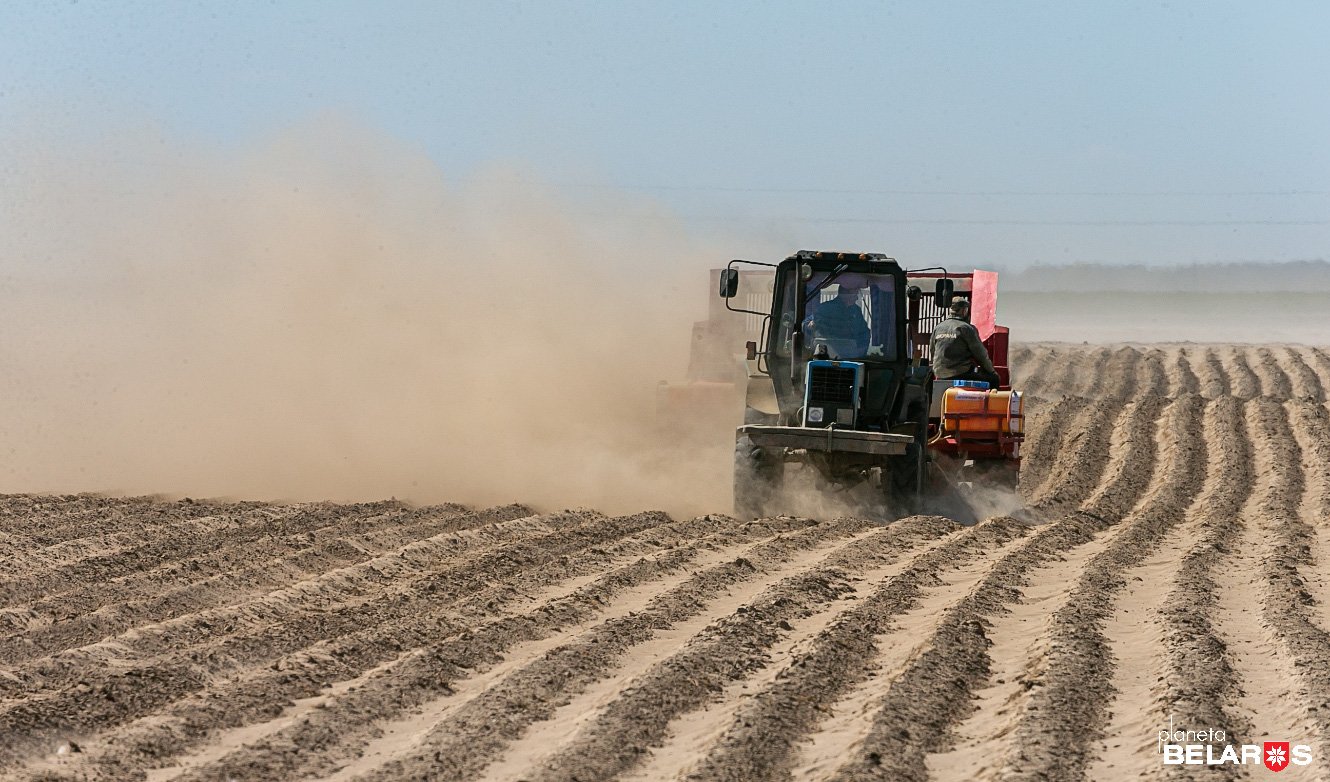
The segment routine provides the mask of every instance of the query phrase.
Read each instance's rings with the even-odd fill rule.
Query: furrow
[[[1284,581],[1276,569],[1296,568],[1297,555],[1284,551],[1284,534],[1290,530],[1304,483],[1297,462],[1297,448],[1285,409],[1277,402],[1261,398],[1245,404],[1246,425],[1253,448],[1254,489],[1239,513],[1244,522],[1238,540],[1215,577],[1220,609],[1215,615],[1214,629],[1227,650],[1227,658],[1240,688],[1231,706],[1237,733],[1230,740],[1234,743],[1260,743],[1265,740],[1312,744],[1314,729],[1298,671],[1298,661],[1285,642],[1289,627],[1297,618],[1269,604],[1277,579]],[[1296,600],[1297,589],[1291,589],[1279,597],[1278,604]],[[1297,778],[1300,772],[1292,768],[1280,778]],[[1272,560],[1282,560],[1280,564],[1272,568]]]
[[[661,631],[699,615],[726,591],[772,578],[771,571],[795,566],[817,544],[866,531],[868,522],[846,520],[760,543],[735,560],[698,572],[679,586],[651,599],[641,609],[600,623],[503,678],[458,707],[444,736],[464,732],[472,739],[454,753],[428,757],[428,772],[411,771],[418,778],[459,778],[450,768],[468,768],[492,758],[495,740],[552,711],[567,698],[610,671],[624,653]],[[395,674],[334,701],[307,720],[185,777],[189,780],[226,780],[238,775],[254,778],[283,778],[334,773],[354,758],[351,751],[377,736],[382,727],[365,721],[362,715],[391,718],[412,706],[430,706],[448,698],[471,670],[489,668],[499,649],[511,648],[515,631],[523,632],[519,640],[539,640],[591,615],[581,617],[530,615],[514,620],[511,626],[494,625],[488,631],[460,638],[417,658]],[[495,714],[507,715],[500,724],[492,718]],[[406,776],[383,771],[392,778]]]
[[[493,573],[479,589],[463,581],[456,586],[457,603],[436,589],[432,598],[399,619],[289,654],[266,669],[255,669],[175,703],[159,713],[105,736],[102,747],[86,748],[82,755],[100,778],[117,779],[144,765],[157,765],[216,738],[218,730],[231,731],[281,718],[283,710],[273,704],[321,696],[323,687],[348,682],[408,651],[444,645],[493,618],[496,612],[514,612],[537,606],[529,596],[548,590],[565,581],[600,572],[617,559],[687,545],[728,545],[809,527],[807,520],[779,519],[740,524],[727,517],[702,517],[691,521],[642,526],[641,516],[614,521],[592,540],[584,530],[572,530],[565,535],[583,541],[572,549],[556,540],[534,550],[514,550],[509,557],[519,567],[508,577]],[[486,638],[504,629],[519,642],[530,624],[521,618],[506,620]],[[588,592],[593,608],[600,607],[604,593]],[[401,665],[420,666],[419,661],[405,660]],[[546,618],[554,621],[567,614],[555,613]]]
[[[1170,397],[1176,397],[1181,395],[1202,393],[1202,383],[1192,368],[1190,358],[1187,347],[1180,347],[1169,364],[1168,381],[1168,393]],[[1189,348],[1194,352],[1196,348]]]
[[[1102,361],[1094,361],[1087,368],[1087,373],[1091,379],[1089,388],[1083,396],[1092,398],[1129,399],[1136,393],[1142,372],[1143,354],[1134,347],[1127,346],[1109,350],[1101,349],[1106,355]]]
[[[771,593],[761,611],[744,614],[718,626],[650,674],[613,703],[569,747],[547,761],[533,778],[542,782],[573,782],[587,772],[595,778],[610,778],[628,771],[643,759],[645,750],[663,745],[671,719],[703,706],[709,698],[719,696],[726,683],[761,668],[767,661],[767,637],[775,637],[797,617],[789,616],[788,596]],[[922,594],[916,609],[897,617],[897,625],[908,636],[925,633],[940,611],[968,584],[980,575],[1000,549],[995,549],[940,575],[941,585]],[[895,670],[895,651],[880,644],[876,664],[881,670]],[[853,562],[835,562],[834,570],[862,569],[863,559]],[[775,632],[755,642],[751,633],[762,625]],[[855,609],[843,606],[838,616]],[[886,578],[893,578],[905,568],[900,568]]]
[[[0,508],[0,531],[29,534],[35,526],[41,529],[55,529],[80,516],[97,517],[129,502],[151,501],[151,498],[117,498],[94,494],[62,495],[16,494],[7,496]]]
[[[1160,432],[1163,437],[1205,442],[1201,457],[1190,463],[1196,471],[1185,479],[1191,480],[1196,501],[1172,522],[1173,529],[1158,534],[1145,560],[1124,574],[1125,586],[1116,598],[1116,607],[1102,627],[1113,665],[1113,686],[1116,692],[1104,734],[1103,749],[1089,770],[1090,778],[1150,775],[1161,767],[1157,734],[1170,723],[1169,694],[1159,688],[1173,669],[1174,651],[1180,647],[1189,651],[1192,638],[1170,633],[1170,619],[1182,621],[1197,612],[1197,604],[1214,593],[1186,592],[1177,587],[1193,543],[1214,531],[1213,518],[1207,515],[1215,500],[1226,501],[1229,520],[1245,497],[1232,486],[1233,475],[1222,472],[1232,455],[1218,452],[1225,443],[1202,435],[1214,433],[1214,424],[1198,421],[1179,427],[1169,427]],[[1230,413],[1237,413],[1232,398],[1224,401]],[[1207,422],[1222,413],[1207,411]]]
[[[530,620],[527,614],[565,616],[570,609],[576,613],[570,627],[543,637],[517,641],[512,647],[503,651],[503,660],[449,686],[447,696],[434,701],[446,708],[455,701],[466,699],[580,632],[581,624],[590,617],[601,621],[631,612],[655,595],[678,586],[691,577],[694,572],[742,557],[755,544],[754,539],[769,540],[769,528],[751,527],[746,534],[732,531],[703,535],[683,546],[662,548],[658,553],[626,562],[617,552],[613,561],[587,575],[571,578],[543,588],[528,600],[487,612],[480,634],[494,633],[496,628],[512,628]],[[395,677],[419,664],[418,657],[429,652],[428,646],[415,646],[393,659],[332,687],[267,721],[223,731],[167,769],[161,769],[150,774],[150,782],[165,782],[199,772],[253,746],[293,733],[314,709],[339,708],[338,700],[349,695],[364,698],[364,691],[393,685]],[[382,727],[380,742],[392,744],[401,740],[396,735],[428,720],[429,709],[424,707]],[[362,757],[373,756],[376,742],[370,742]]]
[[[1013,716],[1033,712],[1023,694],[1047,677],[1038,667],[1040,655],[1055,656],[1056,648],[1036,650],[1029,623],[1044,621],[1056,599],[1087,561],[1093,566],[1120,545],[1119,538],[1136,530],[1140,516],[1111,529],[1109,520],[1076,514],[1050,525],[998,564],[985,580],[943,621],[929,648],[901,678],[894,682],[875,717],[867,738],[838,769],[833,779],[926,779],[931,772],[942,778],[993,778],[1003,758],[1003,737],[1020,729]],[[1188,467],[1192,454],[1163,443],[1165,477],[1152,483],[1145,512],[1163,514],[1185,501],[1178,492],[1195,470]],[[1022,597],[1025,586],[1030,600],[1006,618],[997,618]],[[1069,561],[1052,567],[1040,564],[1071,551]],[[1170,410],[1170,423],[1187,419],[1188,411]],[[992,685],[974,703],[974,690],[991,681]],[[1026,572],[1033,570],[1041,576],[1032,590]],[[990,642],[989,629],[1002,643]],[[1190,397],[1193,408],[1201,405],[1198,398]],[[1068,610],[1065,604],[1055,616]]]
[[[1083,780],[1108,722],[1114,689],[1123,686],[1122,667],[1113,665],[1112,652],[1126,653],[1124,648],[1113,649],[1103,630],[1117,608],[1115,598],[1127,586],[1126,573],[1140,566],[1181,518],[1202,487],[1206,460],[1206,447],[1199,437],[1178,436],[1190,432],[1200,433],[1204,400],[1194,395],[1176,399],[1169,407],[1165,423],[1139,435],[1159,444],[1151,449],[1160,453],[1163,466],[1149,493],[1122,523],[1124,528],[1104,551],[1093,558],[1071,591],[1066,604],[1052,617],[1046,671],[1033,682],[1034,692],[1016,728],[1014,756],[1007,757],[1001,776],[1005,779]],[[1136,707],[1141,704],[1117,704],[1118,708]]]
[[[67,568],[72,575],[96,575],[96,568],[86,564],[79,570],[80,560],[91,560],[94,566],[100,557],[153,542],[162,532],[178,528],[186,530],[216,517],[258,517],[252,509],[236,514],[234,508],[212,503],[156,503],[145,502],[101,507],[97,512],[85,511],[89,519],[61,517],[51,518],[38,511],[12,525],[9,535],[16,549],[0,558],[0,572],[14,574],[19,577],[0,579],[0,593],[7,600],[12,591],[20,600],[25,591],[26,581],[46,576],[48,572]]]
[[[231,669],[237,661],[253,663],[264,652],[297,648],[313,633],[330,633],[340,626],[348,632],[365,626],[371,617],[383,622],[386,607],[372,605],[365,596],[372,593],[380,601],[393,597],[398,604],[386,609],[400,615],[411,610],[411,593],[449,575],[464,577],[488,556],[503,557],[504,546],[549,536],[562,524],[560,516],[515,518],[520,506],[497,509],[483,529],[441,533],[381,555],[327,571],[238,602],[140,626],[94,644],[31,660],[10,669],[11,681],[0,681],[0,698],[9,700],[81,682],[93,687],[99,678],[86,673],[90,663],[115,661],[117,669],[153,668],[161,656],[177,656],[187,650],[205,667],[200,673],[217,674]],[[304,620],[312,609],[323,613],[323,622],[286,630],[280,644],[272,644],[273,629]],[[12,660],[24,660],[26,648],[0,648]]]
[[[1020,583],[1020,595],[1012,595],[1000,610],[991,611],[985,618],[988,665],[986,682],[968,682],[976,690],[971,713],[954,728],[950,745],[926,757],[929,774],[938,779],[993,779],[1001,769],[1013,732],[1025,711],[1033,688],[1041,679],[1049,652],[1046,631],[1053,615],[1065,605],[1069,593],[1089,561],[1108,548],[1125,527],[1104,519],[1074,512],[1045,527],[1033,540],[1034,551],[1053,549],[1046,562],[1033,564]],[[818,777],[806,775],[795,778],[811,780]],[[833,770],[842,760],[834,759]]]
[[[1330,520],[1330,474],[1330,414],[1324,406],[1304,398],[1290,406],[1296,423],[1295,431],[1302,451],[1306,490],[1300,513],[1301,521],[1310,528],[1311,557],[1305,569],[1304,578],[1307,588],[1313,599],[1314,621],[1319,628],[1330,630]]]
[[[0,579],[0,606],[21,607],[34,600],[51,597],[85,585],[94,585],[163,565],[207,554],[223,547],[234,548],[267,538],[307,533],[326,525],[335,514],[358,511],[323,504],[309,507],[294,506],[278,511],[251,510],[239,515],[222,513],[188,517],[157,525],[145,524],[133,530],[106,535],[94,535],[60,543],[46,550],[55,560],[41,567],[26,569],[11,579]],[[348,507],[373,507],[376,512],[384,512],[380,505]]]
[[[1083,511],[1097,517],[1111,519],[1121,518],[1139,501],[1150,483],[1157,452],[1156,434],[1160,426],[1160,417],[1167,403],[1161,397],[1146,397],[1128,404],[1119,415],[1111,435],[1109,459],[1102,474],[1102,480],[1082,505]]]
[[[1028,444],[1037,442],[1050,436],[1046,430],[1051,426],[1058,426],[1059,422],[1053,420],[1048,412],[1055,406],[1056,402],[1032,395],[1025,394],[1022,399],[1025,410],[1025,445],[1022,446],[1021,453],[1023,457],[1021,473],[1023,475],[1034,466],[1029,455]],[[1031,479],[1024,484],[1037,485],[1040,478],[1046,475],[1048,463],[1041,463]],[[1056,453],[1056,448],[1052,448],[1049,453]]]
[[[1083,460],[1081,469],[1066,471],[1057,483],[1050,482],[1048,493],[1038,499],[1040,504],[1030,506],[1045,514],[1080,501],[1083,511],[1101,518],[1120,518],[1137,500],[1149,481],[1149,471],[1140,469],[1141,464],[1153,463],[1155,440],[1150,434],[1166,402],[1161,396],[1148,396],[1124,404],[1109,398],[1089,403],[1102,414],[1096,425],[1075,443],[1077,453]]]
[[[250,633],[222,639],[222,645],[203,653],[166,650],[160,657],[141,661],[130,667],[93,671],[86,668],[84,679],[51,693],[24,699],[0,709],[0,720],[12,724],[23,741],[11,747],[0,746],[0,770],[13,762],[24,746],[49,735],[64,733],[95,734],[162,709],[194,693],[217,712],[204,724],[229,726],[228,720],[249,719],[271,711],[274,695],[293,690],[301,697],[313,696],[324,683],[350,678],[382,662],[424,634],[456,632],[466,624],[455,612],[458,601],[482,596],[497,606],[520,597],[524,583],[547,583],[587,564],[568,560],[575,555],[587,559],[587,550],[661,525],[669,519],[656,513],[617,519],[598,518],[577,526],[568,526],[483,551],[410,582],[385,570],[381,585],[367,584],[359,603],[347,610],[323,612],[314,601],[319,591],[310,591],[311,610],[299,612],[292,622],[256,625]],[[266,673],[258,677],[236,676],[245,671]],[[404,557],[399,567],[418,567]],[[183,717],[200,716],[186,707]],[[227,682],[214,689],[208,686],[215,681]],[[313,653],[310,643],[324,648]],[[159,746],[149,753],[163,755]],[[167,736],[176,744],[180,736]]]
[[[1063,373],[1064,381],[1059,390],[1063,393],[1087,397],[1098,397],[1104,395],[1106,373],[1104,370],[1109,362],[1124,355],[1119,351],[1103,347],[1095,347],[1088,349],[1083,348],[1072,352],[1072,358],[1068,363],[1069,371]]]
[[[1201,393],[1208,398],[1217,399],[1232,396],[1231,380],[1216,350],[1212,348],[1206,348],[1202,360],[1193,363],[1202,385]]]
[[[1068,421],[1077,411],[1088,407],[1085,399],[1063,396],[1055,403],[1031,414],[1035,424],[1028,432],[1024,447],[1020,481],[1023,493],[1027,496],[1037,495],[1046,483],[1057,478],[1052,471],[1054,463],[1067,445]]]
[[[1065,395],[1075,395],[1076,385],[1086,381],[1083,375],[1078,374],[1077,370],[1086,359],[1084,350],[1065,349],[1061,347],[1050,347],[1044,358],[1044,364],[1037,373],[1030,373],[1029,380],[1034,386],[1030,393],[1051,398],[1055,398]]]
[[[1037,489],[1027,494],[1029,506],[1043,512],[1054,512],[1076,506],[1088,496],[1099,483],[1109,463],[1115,423],[1124,410],[1120,403],[1108,400],[1088,401],[1080,399],[1082,406],[1068,435],[1059,442],[1054,461],[1043,484]]]
[[[512,776],[522,779],[612,778],[629,770],[654,747],[663,743],[671,721],[719,697],[729,685],[759,673],[769,663],[772,647],[820,611],[844,608],[866,570],[879,570],[897,564],[905,554],[937,544],[940,532],[956,529],[936,519],[916,518],[895,529],[889,529],[852,543],[767,587],[755,599],[753,590],[731,596],[692,621],[661,634],[636,649],[631,659],[539,722],[505,752],[504,759],[519,766],[524,755],[535,761]],[[454,754],[460,742],[453,725],[439,724],[417,752],[415,764],[382,768],[373,779],[397,778],[397,772],[420,768],[421,754]],[[462,779],[474,776],[461,766],[444,766],[449,776]],[[503,764],[485,774],[486,779],[504,778]]]
[[[1280,401],[1285,401],[1293,398],[1293,386],[1292,381],[1287,373],[1276,359],[1272,350],[1267,347],[1262,347],[1255,350],[1256,360],[1255,371],[1260,383],[1261,395]]]
[[[1047,633],[1053,617],[1066,609],[1073,587],[1084,574],[1088,562],[1097,561],[1132,525],[1117,523],[1139,495],[1159,496],[1165,471],[1154,470],[1162,427],[1158,417],[1163,408],[1158,398],[1147,398],[1143,423],[1139,403],[1132,403],[1119,418],[1113,433],[1113,474],[1093,498],[1083,501],[1081,510],[1059,520],[1032,541],[1037,551],[1046,545],[1066,552],[1047,557],[1058,561],[1033,565],[1017,602],[987,615],[988,667],[987,685],[977,693],[973,711],[955,728],[953,742],[927,759],[928,766],[940,778],[995,778],[1014,751],[1010,746],[1022,719],[1028,719],[1030,699],[1045,679],[1053,641]],[[1111,503],[1104,498],[1114,493],[1126,496]],[[1143,485],[1130,476],[1152,476]],[[1025,564],[1019,559],[1009,568]]]
[[[90,601],[115,602],[133,593],[133,586],[150,583],[157,589],[173,580],[184,581],[186,573],[197,579],[219,572],[241,560],[233,559],[239,549],[261,555],[270,547],[298,552],[348,539],[360,545],[387,550],[425,536],[417,532],[435,525],[439,531],[464,528],[500,518],[516,518],[534,513],[522,505],[510,505],[477,511],[451,504],[410,509],[398,506],[376,511],[369,506],[342,506],[341,510],[321,510],[319,506],[308,506],[292,514],[273,511],[264,523],[265,533],[257,539],[236,545],[225,545],[182,562],[171,562],[94,585],[75,588],[55,596],[64,603],[77,605],[82,611],[99,604]],[[312,527],[301,522],[304,518],[324,523]]]
[[[531,560],[527,552],[515,557],[530,566],[481,588],[467,590],[464,583],[456,603],[436,594],[442,606],[421,605],[420,612],[330,641],[324,640],[285,656],[267,668],[255,668],[174,703],[162,711],[105,734],[78,754],[88,778],[119,779],[144,766],[160,766],[175,756],[202,746],[202,755],[216,750],[210,742],[224,743],[251,730],[255,736],[268,735],[288,712],[279,705],[287,701],[306,702],[332,694],[376,668],[399,664],[415,650],[442,643],[500,615],[514,615],[540,605],[532,596],[554,593],[627,557],[693,544],[708,548],[809,526],[806,520],[782,519],[738,525],[728,517],[703,517],[687,522],[650,526],[626,536],[608,540],[573,554],[556,552],[551,558]],[[620,535],[638,525],[618,524]]]
[[[1323,387],[1330,385],[1330,354],[1324,349],[1320,347],[1312,347],[1306,349],[1307,361],[1314,371],[1321,383]]]
[[[1169,382],[1165,360],[1165,355],[1161,350],[1152,349],[1145,354],[1144,362],[1144,369],[1136,372],[1136,381],[1132,388],[1135,397],[1148,397],[1152,396],[1171,397],[1169,390]]]
[[[895,677],[920,641],[904,624],[907,615],[922,607],[930,587],[943,588],[949,596],[942,601],[958,600],[972,580],[947,584],[946,574],[978,561],[991,562],[1003,546],[1027,533],[1029,528],[1008,518],[995,518],[965,530],[963,534],[915,558],[906,570],[885,582],[856,607],[842,614],[781,672],[770,687],[755,695],[737,714],[732,724],[688,777],[694,780],[764,780],[786,778],[797,761],[796,743],[828,718],[827,708],[861,687],[876,689],[882,685],[868,686],[870,678],[887,679]],[[940,607],[931,605],[932,617],[916,611],[911,619],[935,624]],[[971,578],[981,577],[985,566],[981,570],[969,569]]]
[[[1094,412],[1085,400],[1064,397],[1060,400],[1058,409],[1052,411],[1032,444],[1038,448],[1030,448],[1025,455],[1026,462],[1020,478],[1024,484],[1024,494],[1034,504],[1065,476],[1065,462],[1079,445],[1094,421]],[[1038,462],[1039,469],[1032,470],[1036,465],[1032,462]]]
[[[382,516],[346,518],[308,533],[268,538],[236,546],[224,546],[215,551],[39,600],[25,608],[0,610],[0,621],[7,621],[16,630],[0,638],[0,659],[11,663],[87,645],[140,626],[159,623],[197,611],[232,606],[319,575],[358,564],[423,539],[530,514],[529,510],[518,505],[472,513],[456,513],[450,508],[439,511],[425,509]]]
[[[77,585],[93,585],[122,575],[134,573],[170,558],[182,558],[201,553],[234,537],[243,537],[247,531],[256,537],[262,528],[262,521],[253,514],[247,518],[212,514],[172,519],[157,525],[141,525],[138,529],[64,541],[39,549],[27,551],[0,564],[0,607],[23,607],[30,601],[53,595]]]
[[[793,776],[797,779],[824,778],[824,772],[834,770],[831,780],[956,778],[973,779],[979,770],[968,763],[972,756],[928,757],[954,745],[964,734],[957,729],[968,714],[978,709],[974,693],[988,681],[992,672],[988,631],[995,617],[1009,612],[1008,605],[1020,600],[1030,569],[1073,549],[1083,548],[1107,526],[1099,520],[1076,514],[1047,526],[1014,551],[1002,557],[962,601],[946,612],[928,642],[881,698],[859,741],[833,743],[818,753],[817,741]]]
[[[1293,397],[1303,399],[1309,399],[1316,402],[1324,402],[1326,398],[1323,385],[1320,377],[1304,355],[1305,349],[1286,347],[1280,350],[1278,357],[1283,361],[1285,369],[1292,379]]]
[[[1050,385],[1051,378],[1047,374],[1056,363],[1059,356],[1057,349],[1041,346],[1036,346],[1026,351],[1026,355],[1013,359],[1013,387],[1030,394],[1039,394]]]
[[[652,782],[656,780],[681,778],[704,757],[714,743],[723,735],[752,696],[771,687],[789,666],[810,648],[812,643],[847,611],[859,605],[871,592],[871,588],[899,575],[910,565],[909,560],[898,559],[883,565],[874,567],[851,579],[857,589],[805,620],[795,621],[792,633],[772,647],[766,666],[752,676],[732,682],[707,706],[683,714],[670,723],[662,746],[653,748],[648,759],[624,778],[631,782]],[[497,764],[486,771],[483,782],[511,782],[525,778],[530,763],[509,763]],[[920,550],[924,551],[943,542],[946,538],[929,540]],[[531,747],[536,736],[528,736],[521,743]],[[509,756],[519,754],[519,748],[515,746]],[[947,580],[954,580],[956,573],[946,575]]]
[[[88,495],[57,497],[16,495],[0,513],[0,529],[18,536],[24,541],[26,550],[40,554],[44,549],[79,540],[94,540],[108,535],[144,531],[155,520],[166,521],[224,514],[239,515],[266,508],[275,513],[279,512],[261,503],[196,500],[171,501],[151,496],[119,498]]]
[[[1245,400],[1258,397],[1261,393],[1260,380],[1251,367],[1246,356],[1246,348],[1239,346],[1224,348],[1221,358],[1222,364],[1230,380],[1230,395]]]
[[[1229,397],[1216,400],[1207,408],[1205,434],[1209,455],[1205,487],[1192,515],[1198,530],[1192,537],[1196,542],[1189,548],[1161,610],[1168,657],[1163,708],[1175,729],[1192,730],[1217,729],[1229,740],[1251,734],[1251,724],[1230,706],[1241,696],[1242,683],[1231,662],[1232,653],[1216,627],[1221,622],[1218,580],[1241,537],[1244,525],[1239,513],[1254,488],[1253,449],[1239,401]],[[1193,779],[1243,776],[1237,767],[1169,766],[1170,779]]]
[[[1258,450],[1258,467],[1262,454],[1269,454],[1268,467],[1272,473],[1268,493],[1258,493],[1257,512],[1265,537],[1272,549],[1261,564],[1264,583],[1263,612],[1293,662],[1310,732],[1304,729],[1302,743],[1314,745],[1317,757],[1325,758],[1330,750],[1330,632],[1315,622],[1318,612],[1303,571],[1314,571],[1313,546],[1318,538],[1312,524],[1323,521],[1324,473],[1325,438],[1330,430],[1330,418],[1322,406],[1309,402],[1291,404],[1296,427],[1291,426],[1287,408],[1261,399],[1255,412],[1263,430],[1273,434]],[[1305,444],[1316,458],[1307,458]]]
[[[1165,353],[1156,347],[1145,350],[1132,372],[1135,382],[1130,393],[1135,396],[1155,395],[1175,397],[1178,395],[1170,393],[1170,380],[1168,372],[1168,364]]]

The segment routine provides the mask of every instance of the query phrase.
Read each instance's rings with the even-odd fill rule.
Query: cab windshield
[[[897,358],[895,283],[893,276],[835,271],[814,273],[802,286],[805,305],[803,328],[806,357],[815,354],[819,345],[825,345],[830,358],[842,360],[872,360],[891,361]],[[793,294],[795,274],[790,274],[782,298],[782,313],[779,323],[778,353],[788,356],[797,303]]]

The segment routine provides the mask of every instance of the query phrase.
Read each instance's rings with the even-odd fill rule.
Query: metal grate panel
[[[809,386],[808,397],[810,401],[833,404],[853,405],[855,372],[854,368],[848,368],[814,365],[809,367]]]
[[[915,334],[915,354],[926,360],[931,360],[930,351],[930,342],[932,333],[935,327],[949,316],[949,309],[938,304],[935,295],[932,291],[925,291],[919,305],[919,321],[917,330]],[[968,291],[956,291],[956,298],[968,298]]]

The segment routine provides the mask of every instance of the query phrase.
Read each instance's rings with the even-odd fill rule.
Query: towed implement
[[[1015,487],[1023,433],[1023,400],[1010,386],[1007,359],[1008,330],[996,324],[996,273],[977,271],[953,275],[942,268],[906,272],[895,260],[882,254],[799,251],[777,264],[735,260],[720,274],[719,293],[729,310],[762,316],[760,338],[745,345],[751,368],[744,423],[736,432],[734,494],[736,514],[749,518],[779,511],[788,464],[803,464],[824,485],[845,489],[867,483],[873,485],[883,503],[896,513],[920,512],[934,500],[953,499],[958,489],[994,484]],[[980,382],[935,379],[928,355],[931,335],[955,297],[969,300],[972,319],[1000,377],[997,389]],[[732,307],[739,288],[739,265],[769,268],[774,277],[768,312]]]

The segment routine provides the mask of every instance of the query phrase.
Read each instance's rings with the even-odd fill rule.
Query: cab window
[[[817,272],[801,286],[806,303],[803,325],[805,357],[811,356],[819,345],[825,345],[830,358],[845,360],[896,360],[896,325],[895,279],[889,275],[842,272]],[[777,324],[777,354],[789,356],[795,315],[794,274],[787,276],[781,298],[781,314]]]

